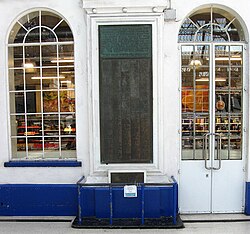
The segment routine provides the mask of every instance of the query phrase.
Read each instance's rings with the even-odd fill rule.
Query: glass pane
[[[197,30],[197,28],[189,18],[185,19],[184,23],[183,23],[179,32],[179,42],[189,42],[194,41],[194,36]]]
[[[242,122],[241,115],[232,115],[230,119],[230,132],[232,136],[238,135],[237,136],[241,134],[242,125],[241,124]]]
[[[235,113],[237,112],[241,112],[242,110],[242,104],[241,106],[242,101],[242,97],[241,92],[234,92],[230,94],[230,100],[231,108],[231,112]]]
[[[43,153],[42,138],[36,137],[28,137],[28,155],[29,159],[34,159],[41,158],[43,157]]]
[[[58,92],[56,91],[44,91],[43,94],[43,111],[46,112],[58,112]]]
[[[16,23],[15,24],[11,30],[10,34],[9,35],[9,39],[8,43],[10,44],[15,43],[23,43],[24,36],[25,36],[27,32],[18,22]]]
[[[223,133],[223,135],[228,135],[229,131],[229,119],[227,114],[223,115],[216,115],[216,124],[215,127],[216,125],[215,129],[216,127],[216,133]]]
[[[55,137],[51,137],[47,138],[48,137],[44,138],[44,158],[60,158],[59,143],[59,138]]]
[[[76,138],[72,137],[62,137],[61,140],[61,150],[62,150],[61,152],[62,158],[66,159],[69,158],[69,159],[72,158],[76,158]]]
[[[9,87],[10,91],[20,90],[24,90],[24,78],[23,69],[14,69],[16,70],[9,69]]]
[[[231,40],[228,37],[228,35],[225,30],[224,27],[219,26],[217,25],[213,25],[213,41],[216,42],[223,42]]]
[[[25,43],[36,43],[40,42],[40,29],[38,28],[34,28],[36,29],[31,30],[27,35],[25,39]]]
[[[74,65],[74,46],[73,44],[71,45],[59,45],[59,62],[61,66],[70,65]]]
[[[39,26],[39,12],[37,11],[33,12],[32,12],[24,16],[20,19],[19,20],[20,23],[28,30],[29,30],[37,26]]]
[[[40,46],[26,46],[25,49],[25,64],[23,65],[26,70],[27,73],[32,72],[34,72],[34,67],[40,66]]]
[[[203,153],[203,149],[205,146],[205,141],[203,135],[202,137],[198,137],[195,141],[195,149],[194,153],[195,151],[194,159],[197,160],[202,160],[204,157]]]
[[[23,66],[23,47],[21,46],[17,47],[10,47],[8,53],[9,51],[9,55],[8,62],[9,68],[14,68],[12,67],[18,68],[22,68]]]
[[[243,77],[242,71],[242,67],[231,67],[231,89],[235,89],[240,90],[242,89],[242,75]]]
[[[221,159],[224,160],[228,160],[229,158],[229,138],[227,136],[223,136],[222,138],[221,147]],[[217,155],[217,151],[215,157],[217,159],[218,159]]]
[[[57,42],[57,39],[54,33],[52,33],[54,32],[46,28],[42,27],[41,32],[41,42]]]
[[[218,92],[220,91],[216,92],[216,102],[215,106],[216,108],[216,112],[222,113],[229,112],[229,94],[226,92]]]
[[[55,135],[59,135],[59,116],[57,115],[44,115],[44,135],[51,136]]]
[[[60,88],[63,89],[74,89],[75,87],[75,76],[74,67],[61,67],[59,68],[60,70],[60,74],[62,77],[66,77],[64,79],[60,79]]]
[[[58,80],[64,80],[64,76],[58,75],[58,69],[56,68],[43,68],[42,71],[42,88],[45,89],[57,89],[58,87]]]
[[[65,91],[60,91],[60,111],[63,112],[74,112],[75,110],[75,91],[73,90],[69,90]]]
[[[193,59],[194,50],[194,46],[182,46],[181,49],[182,54],[181,55],[182,66],[190,66],[191,59]]]
[[[230,152],[229,150],[230,155],[230,159],[234,160],[238,160],[242,159],[241,150],[242,150],[241,148],[242,144],[241,139],[240,137],[236,138],[231,138],[230,141]]]
[[[198,115],[197,113],[195,120],[195,136],[199,136],[199,137],[203,136],[207,133],[209,132],[209,117],[206,115]]]
[[[61,148],[63,151],[68,150],[75,150],[76,148],[76,138],[74,137],[62,137],[61,140],[62,144],[61,142]]]
[[[211,29],[210,25],[207,25],[203,27],[197,32],[196,38],[195,36],[195,41],[206,41],[208,42],[212,40],[211,35]]]
[[[20,115],[14,116],[13,114],[10,118],[11,124],[11,136],[22,136],[26,135],[24,134],[25,130],[25,117],[24,115]]]
[[[62,18],[57,15],[51,12],[43,11],[41,13],[41,20],[42,24],[40,25],[46,26],[52,29],[60,22],[61,19]]]
[[[55,59],[57,56],[57,45],[48,45],[40,47],[42,48],[42,65],[45,66],[54,66],[58,65],[56,63],[52,63]]]
[[[193,115],[183,115],[182,120],[182,136],[193,136],[194,126]]]
[[[193,138],[183,138],[182,141],[182,160],[192,160],[194,157],[193,142]]]
[[[40,96],[40,92],[27,92],[26,95],[26,109],[27,113],[32,113],[41,112],[39,106],[40,108],[40,97],[38,101],[36,99],[37,96]],[[38,102],[38,106],[37,104]]]
[[[62,22],[61,22],[59,26],[58,25],[56,29],[55,27],[55,32],[57,36],[59,41],[73,41],[73,35],[71,30],[67,23],[64,21]]]
[[[231,66],[235,66],[240,67],[242,66],[243,58],[242,46],[230,46],[230,58]]]
[[[75,117],[74,115],[61,115],[60,126],[61,130],[61,134],[66,135],[74,135],[76,134],[76,130]]]
[[[25,73],[25,78],[26,90],[41,90],[41,82],[40,73],[40,69],[35,68],[34,67],[33,72],[27,72],[27,69]]]
[[[14,93],[10,93],[10,113],[25,113],[24,96],[24,92],[18,92]]]
[[[33,136],[37,136],[42,135],[42,116],[38,114],[34,115],[27,115],[27,131],[29,131],[29,134],[26,135]]]
[[[227,68],[228,68],[230,63],[229,60],[229,46],[216,46],[215,49],[215,66],[218,67],[223,67],[223,66]]]
[[[11,140],[12,156],[13,159],[25,159],[26,157],[26,138],[12,138]]]

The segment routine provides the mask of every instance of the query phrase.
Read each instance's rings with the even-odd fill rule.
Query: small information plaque
[[[124,188],[124,197],[133,198],[133,197],[137,197],[137,186],[135,185],[125,185]]]

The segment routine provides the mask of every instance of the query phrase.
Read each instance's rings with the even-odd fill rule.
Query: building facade
[[[87,183],[131,182],[136,183],[169,183],[172,175],[178,183],[178,209],[180,213],[249,213],[250,192],[249,153],[249,37],[250,17],[248,13],[249,2],[200,0],[188,2],[182,0],[118,1],[79,0],[63,1],[44,0],[40,1],[14,0],[0,2],[2,14],[0,42],[1,106],[2,139],[0,143],[0,215],[45,216],[59,215],[72,216],[77,214],[77,181],[84,176]]]

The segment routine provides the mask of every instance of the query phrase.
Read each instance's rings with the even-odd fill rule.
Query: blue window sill
[[[12,161],[6,162],[4,163],[4,167],[81,167],[82,165],[82,163],[78,161],[63,161],[56,160],[52,161]]]

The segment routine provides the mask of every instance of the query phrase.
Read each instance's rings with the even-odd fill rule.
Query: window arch
[[[37,10],[22,17],[16,22],[10,32],[8,40],[9,93],[12,159],[60,159],[75,158],[76,154],[75,150],[76,146],[75,107],[74,49],[74,41],[72,32],[68,24],[63,18],[52,12],[40,10]]]
[[[180,42],[202,42],[200,41],[209,42],[220,42],[241,41],[245,41],[244,33],[239,21],[238,21],[236,17],[232,15],[228,12],[222,9],[218,8],[209,7],[204,9],[199,10],[187,17],[184,21],[180,29],[178,38]]]

